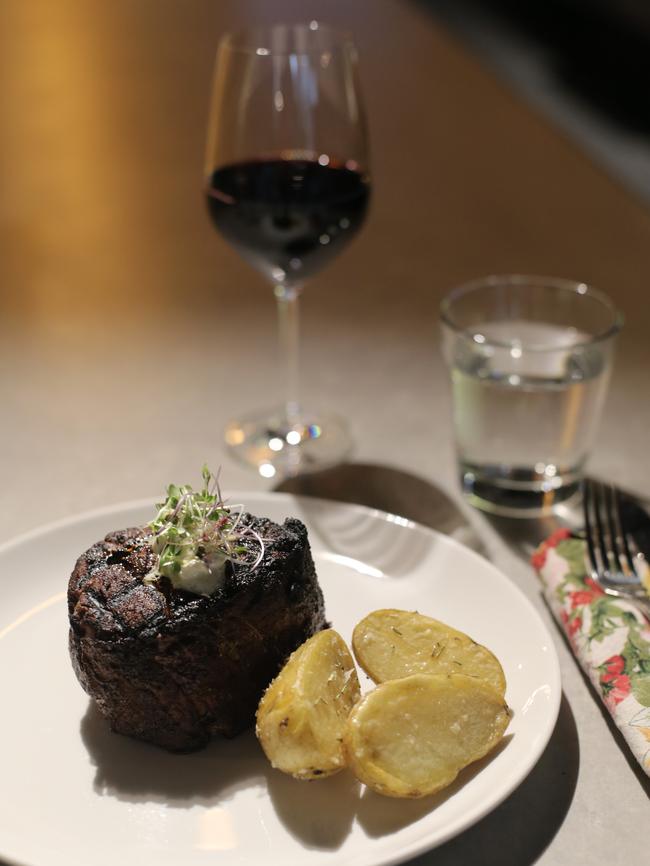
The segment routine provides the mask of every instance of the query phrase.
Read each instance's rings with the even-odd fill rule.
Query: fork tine
[[[640,612],[650,623],[650,598],[643,588],[637,572],[635,557],[641,557],[633,536],[623,531],[623,519],[620,512],[620,498],[616,487],[585,479],[583,483],[583,506],[587,557],[593,578],[607,594],[632,601]]]
[[[607,579],[611,578],[612,571],[611,564],[611,558],[612,542],[610,537],[606,511],[605,495],[603,485],[599,482],[594,481],[592,484],[592,499],[593,509],[597,531],[596,535],[597,549],[601,563],[600,574]]]
[[[631,535],[625,534],[623,538],[624,538],[625,547],[628,554],[631,568],[631,575],[640,581],[641,579],[641,575],[637,563],[645,560],[645,556],[639,549]]]
[[[583,506],[587,547],[588,555],[593,577],[596,581],[601,573],[601,564],[599,561],[599,535],[597,523],[595,519],[594,504],[594,497],[593,484],[589,479],[585,479],[583,483]]]
[[[611,514],[615,529],[617,556],[621,570],[626,577],[635,578],[639,577],[635,566],[634,557],[632,550],[632,546],[636,547],[633,540],[623,531],[620,510],[620,495],[618,490],[614,485],[610,486],[611,508]]]
[[[623,564],[625,557],[625,552],[617,499],[614,487],[610,484],[602,483],[602,503],[607,529],[606,545],[613,565],[612,576],[627,572]]]

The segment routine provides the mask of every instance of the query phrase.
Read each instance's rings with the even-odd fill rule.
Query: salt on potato
[[[349,716],[344,733],[344,743],[348,764],[358,779],[379,794],[403,798],[418,798],[435,793],[450,784],[464,767],[486,755],[502,738],[511,718],[511,712],[498,691],[486,681],[460,674],[416,674],[382,683],[357,703]]]

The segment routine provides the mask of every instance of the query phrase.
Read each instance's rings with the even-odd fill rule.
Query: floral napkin
[[[645,772],[650,776],[650,624],[632,603],[606,595],[586,572],[585,555],[585,541],[572,535],[568,530],[560,529],[551,535],[535,552],[531,561],[542,581],[546,598],[556,618],[563,628],[574,653]]]

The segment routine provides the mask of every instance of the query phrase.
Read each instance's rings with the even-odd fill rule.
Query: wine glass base
[[[323,413],[302,413],[299,421],[289,420],[282,410],[264,413],[257,413],[229,423],[225,430],[225,440],[234,458],[257,471],[260,475],[267,478],[292,476],[324,469],[342,462],[352,451],[352,441],[347,425],[343,419],[333,414]]]

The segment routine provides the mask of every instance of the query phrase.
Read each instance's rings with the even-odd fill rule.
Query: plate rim
[[[399,851],[378,861],[378,866],[396,866],[440,846],[468,830],[501,805],[525,780],[536,765],[548,745],[560,712],[562,693],[561,670],[556,645],[540,613],[521,588],[490,560],[458,540],[440,531],[393,512],[363,504],[277,491],[243,490],[235,489],[227,498],[232,501],[246,503],[247,498],[262,501],[308,502],[323,507],[340,507],[381,520],[400,516],[400,526],[436,539],[464,556],[480,563],[482,568],[488,568],[494,578],[516,596],[536,622],[537,626],[548,638],[547,662],[550,666],[553,678],[549,708],[545,726],[532,750],[525,774],[515,774],[493,799],[473,812],[468,824],[460,817],[432,842],[426,838],[414,840]],[[0,544],[0,557],[22,546],[49,534],[70,528],[78,524],[125,511],[153,506],[160,497],[144,497],[89,509],[39,525]],[[37,864],[14,859],[0,851],[0,855],[9,866],[37,866]]]

